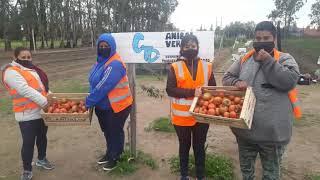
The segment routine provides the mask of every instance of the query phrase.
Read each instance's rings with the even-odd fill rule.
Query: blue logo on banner
[[[152,46],[148,46],[142,45],[139,47],[139,42],[143,40],[144,40],[144,35],[141,33],[136,33],[134,36],[133,40],[132,45],[134,52],[138,53],[142,53],[140,52],[144,51],[144,60],[149,63],[152,63],[156,61],[160,56],[160,52]]]

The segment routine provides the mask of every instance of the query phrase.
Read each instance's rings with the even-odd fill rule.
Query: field
[[[320,65],[317,65],[317,61],[320,55],[320,38],[298,38],[294,39],[287,39],[289,40],[283,42],[283,46],[284,52],[289,52],[295,59],[299,64],[301,73],[309,73],[311,74],[315,72],[315,70],[320,69]]]
[[[95,163],[98,157],[102,155],[105,147],[104,139],[95,116],[91,127],[49,127],[48,158],[56,164],[56,169],[50,172],[34,169],[34,179],[54,180],[58,179],[79,180],[126,179],[138,180],[143,179],[158,180],[177,179],[177,175],[171,173],[168,162],[170,158],[178,153],[178,140],[175,133],[169,133],[150,131],[145,130],[155,118],[169,116],[169,100],[167,96],[161,99],[157,99],[146,96],[139,86],[149,84],[161,89],[165,88],[166,80],[159,80],[150,76],[137,76],[137,148],[152,155],[158,164],[159,168],[155,170],[146,167],[142,167],[133,175],[121,177],[114,177],[101,171]],[[299,86],[305,118],[295,124],[292,140],[287,149],[283,163],[283,180],[301,180],[308,177],[316,179],[316,175],[320,173],[320,121],[319,108],[320,94],[320,85]],[[49,76],[51,91],[56,92],[87,92],[88,85],[87,80],[87,74],[91,66],[95,61],[95,50],[88,48],[68,50],[41,51],[34,55],[34,62],[44,69]],[[1,143],[0,150],[0,180],[6,180],[17,179],[21,171],[20,147],[21,141],[19,128],[11,113],[9,97],[2,87],[0,87],[1,98],[0,103],[0,139]],[[208,135],[207,143],[209,152],[225,155],[231,159],[234,165],[235,179],[241,179],[238,160],[237,145],[234,137],[228,127],[218,126],[211,126]],[[231,63],[230,56],[230,50],[224,49],[217,54],[216,62],[214,66],[217,72],[224,71]],[[11,61],[10,54],[0,53],[0,65]],[[258,180],[261,176],[261,169],[258,161],[257,166]],[[217,83],[221,84],[221,73],[216,73]]]

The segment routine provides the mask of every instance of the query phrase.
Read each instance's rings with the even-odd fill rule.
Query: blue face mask
[[[104,58],[108,58],[109,57],[111,52],[111,48],[110,47],[108,48],[99,48],[98,50],[98,54],[102,56]]]

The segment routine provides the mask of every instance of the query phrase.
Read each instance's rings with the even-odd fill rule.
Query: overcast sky
[[[268,20],[266,16],[275,8],[273,0],[178,0],[179,4],[175,11],[171,16],[171,20],[175,25],[177,27],[182,30],[196,30],[202,25],[209,29],[211,24],[216,25],[216,19],[217,17],[219,26],[221,23],[221,18],[222,16],[222,25],[224,26],[229,23],[233,21],[239,21],[243,22],[252,21],[259,22],[264,20]],[[304,27],[310,24],[310,20],[309,15],[311,11],[311,5],[317,0],[307,0],[307,2],[300,10],[297,14],[298,19],[297,21],[298,27]]]

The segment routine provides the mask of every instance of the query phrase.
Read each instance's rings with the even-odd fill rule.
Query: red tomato
[[[235,97],[234,99],[234,103],[237,104],[239,104],[241,100],[241,98],[239,97]]]
[[[216,108],[215,104],[211,103],[208,105],[209,110],[210,109],[215,109]]]
[[[237,118],[237,116],[236,112],[232,111],[230,113],[230,118]]]
[[[215,109],[209,109],[208,112],[209,115],[215,115],[216,114]]]

